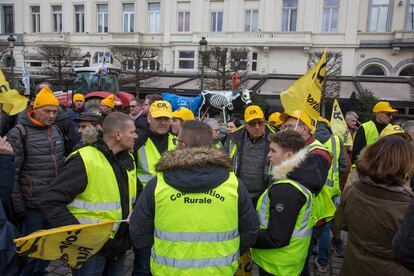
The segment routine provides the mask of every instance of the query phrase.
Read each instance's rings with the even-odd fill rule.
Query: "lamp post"
[[[200,88],[202,92],[204,89],[204,64],[205,54],[207,50],[207,47],[208,43],[204,36],[203,36],[199,42],[200,47],[201,61],[201,81]]]
[[[86,58],[83,64],[83,67],[89,67],[90,65],[90,61],[91,55],[89,51],[82,57]]]
[[[10,34],[7,40],[9,43],[10,52],[11,56],[11,87],[14,88],[14,60],[13,51],[15,44],[16,39],[15,39],[13,35]]]

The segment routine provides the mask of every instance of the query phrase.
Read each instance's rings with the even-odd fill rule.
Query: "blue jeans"
[[[98,253],[86,261],[80,269],[76,270],[72,270],[72,276],[99,276],[103,275],[114,276],[120,276],[124,275],[125,254],[120,255],[116,260],[109,261],[104,255]]]
[[[39,209],[27,209],[26,212],[27,215],[25,219],[22,224],[22,235],[25,236],[30,234],[41,229],[47,229],[47,223],[46,219],[43,214]],[[45,270],[49,263],[49,261],[42,260],[31,258],[24,258],[20,266],[19,271],[19,275],[46,275],[47,271]]]
[[[330,228],[331,222],[327,222],[323,227],[318,237],[319,243],[319,253],[317,259],[319,264],[324,265],[328,265],[329,261],[330,253],[331,242],[330,241]]]
[[[132,276],[147,276],[151,275],[150,268],[150,256],[144,255],[134,248],[133,247],[134,255],[134,265],[132,273]]]

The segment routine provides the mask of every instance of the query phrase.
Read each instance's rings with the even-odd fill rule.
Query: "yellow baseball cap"
[[[192,111],[184,107],[182,107],[172,113],[172,117],[174,118],[178,118],[184,121],[189,120],[195,120],[195,119],[194,115]]]
[[[321,116],[319,116],[318,121],[326,123],[328,126],[331,126],[331,122],[325,118]]]
[[[73,98],[73,102],[80,101],[85,102],[85,98],[84,95],[78,93],[74,95]]]
[[[151,104],[150,108],[149,113],[151,116],[151,117],[156,118],[163,117],[172,118],[172,109],[171,104],[167,101],[162,100],[158,100]]]
[[[251,120],[258,119],[264,119],[265,117],[263,112],[259,106],[255,105],[252,105],[247,107],[244,113],[244,119],[246,122],[250,122]]]
[[[282,124],[283,124],[283,122],[280,118],[281,113],[279,112],[275,112],[273,113],[269,116],[268,121],[271,125],[278,127],[279,126]]]
[[[398,112],[398,110],[393,109],[390,104],[389,102],[381,101],[380,101],[373,107],[373,111],[374,113],[383,112]]]
[[[380,134],[380,138],[390,135],[396,135],[400,136],[405,139],[410,140],[411,140],[410,136],[406,133],[404,131],[399,125],[393,125],[389,124],[382,130]]]
[[[297,110],[296,110],[291,113],[285,111],[285,112],[281,114],[280,119],[284,122],[285,122],[291,117],[296,119],[304,123],[311,131],[311,133],[314,133],[315,129],[316,128],[312,125],[310,117],[309,117],[305,111]]]

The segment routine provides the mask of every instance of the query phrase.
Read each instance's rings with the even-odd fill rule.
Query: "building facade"
[[[250,50],[248,57],[251,74],[271,76],[289,74],[301,75],[307,71],[308,53],[315,50],[321,50],[327,47],[333,52],[342,52],[342,76],[414,77],[414,0],[193,0],[124,0],[120,1],[108,0],[1,0],[0,5],[0,40],[6,41],[9,34],[14,34],[17,40],[15,49],[16,71],[20,70],[24,62],[27,69],[34,72],[42,66],[42,61],[36,51],[36,47],[45,44],[64,44],[80,48],[91,64],[99,63],[104,51],[109,52],[110,46],[133,45],[156,47],[161,49],[160,64],[152,66],[164,72],[181,73],[198,73],[198,52],[200,39],[205,36],[209,46],[246,47]]]

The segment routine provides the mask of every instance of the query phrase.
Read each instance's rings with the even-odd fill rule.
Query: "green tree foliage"
[[[359,116],[359,121],[364,122],[368,121],[372,119],[372,111],[373,107],[378,101],[378,100],[370,90],[366,89],[363,89],[365,90],[359,92],[358,90],[357,94],[356,111]]]

